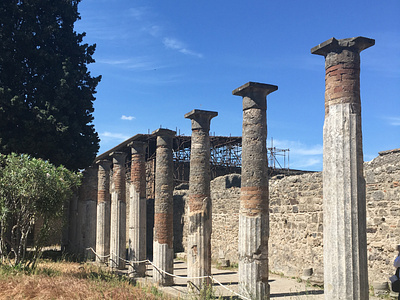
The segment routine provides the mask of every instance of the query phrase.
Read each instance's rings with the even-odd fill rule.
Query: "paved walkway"
[[[298,282],[298,280],[288,278],[273,274],[269,274],[270,294],[270,298],[280,300],[282,299],[303,300],[307,299],[312,300],[324,299],[324,294],[323,290],[317,287],[307,285],[305,282]],[[174,278],[174,286],[170,287],[159,287],[163,292],[177,298],[184,299],[195,299],[193,292],[187,290],[187,278]],[[236,270],[220,270],[213,267],[212,272],[213,276],[220,282],[229,289],[235,292],[238,292],[238,275]],[[238,299],[238,297],[230,291],[214,283],[215,295],[217,297],[221,296],[222,299]],[[179,260],[174,260],[174,275],[187,276],[187,267],[186,262]],[[138,282],[143,282],[148,284],[152,284],[152,276],[153,268],[149,263],[147,266],[146,278],[140,278]],[[378,297],[370,296],[370,299],[379,299]]]
[[[271,288],[270,297],[272,299],[294,299],[298,300],[309,299],[323,299],[323,290],[317,287],[308,286],[303,282],[297,282],[297,280],[290,279],[273,274],[270,274],[269,278],[270,290]],[[238,292],[238,275],[236,270],[220,270],[213,267],[212,272],[213,276],[220,282],[229,289],[235,292]],[[174,278],[174,286],[170,287],[159,287],[163,292],[175,297],[178,297],[184,299],[190,299],[193,292],[189,291],[187,287],[187,278]],[[174,260],[174,275],[187,276],[187,267],[186,262],[179,260]],[[214,282],[215,295],[218,297],[221,296],[225,299],[231,299],[231,296],[235,296],[235,294]],[[151,284],[152,282],[152,275],[153,269],[151,265],[148,265],[146,275],[148,277],[139,279],[139,281]],[[238,299],[237,297],[232,299]]]

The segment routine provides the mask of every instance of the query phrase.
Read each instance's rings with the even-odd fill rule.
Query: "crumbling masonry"
[[[333,38],[313,48],[311,53],[325,56],[325,68],[326,72],[325,81],[325,120],[323,137],[324,143],[323,155],[324,223],[324,289],[325,299],[368,299],[369,294],[367,258],[366,223],[366,199],[365,182],[363,174],[363,156],[361,124],[360,75],[360,52],[375,44],[374,40],[361,37],[338,40]]]
[[[266,96],[272,92],[278,90],[278,86],[251,82],[249,82],[233,91],[233,95],[243,96],[243,122],[242,145],[242,176],[239,221],[239,244],[238,248],[239,256],[239,287],[240,293],[248,297],[252,297],[256,299],[269,299],[268,266],[269,209],[268,198],[268,172],[266,146],[267,131],[266,116],[267,103],[266,102]]]
[[[360,52],[374,44],[373,40],[360,37],[340,40],[331,39],[313,48],[311,53],[325,56],[326,76],[324,142],[323,211],[322,206],[322,176],[316,173],[299,176],[282,176],[269,183],[266,147],[267,126],[266,119],[266,97],[278,86],[250,82],[233,91],[234,95],[243,96],[243,136],[235,138],[242,144],[241,175],[231,175],[215,179],[210,187],[210,162],[217,161],[210,153],[210,121],[218,113],[199,110],[184,115],[192,121],[192,136],[174,140],[175,132],[167,129],[158,129],[152,135],[137,135],[98,157],[96,165],[85,170],[80,196],[70,201],[69,249],[90,259],[94,258],[85,248],[96,248],[98,262],[105,262],[110,254],[110,268],[125,268],[125,259],[130,260],[129,274],[136,276],[145,276],[145,265],[133,263],[147,258],[144,242],[153,236],[153,261],[157,268],[173,274],[174,245],[187,251],[189,276],[197,277],[210,275],[210,259],[220,257],[220,253],[227,259],[239,261],[239,281],[241,294],[259,299],[269,298],[268,273],[268,260],[271,269],[293,276],[305,275],[319,283],[324,273],[325,299],[368,299],[368,262],[370,268],[369,276],[377,280],[389,269],[387,261],[378,257],[383,250],[387,256],[394,250],[385,244],[396,244],[393,237],[400,235],[395,229],[400,208],[396,201],[400,196],[400,185],[396,174],[400,174],[399,152],[384,155],[396,158],[383,167],[390,176],[389,181],[381,178],[381,166],[367,172],[368,213],[366,209],[366,191],[363,171],[360,88]],[[178,198],[173,199],[173,160],[178,154],[187,157],[190,147],[190,184],[187,191],[181,185]],[[146,210],[146,198],[154,196],[154,233],[150,234],[151,226],[146,230],[146,219],[153,219]],[[172,277],[153,269],[154,282],[161,285],[173,285]],[[151,172],[145,172],[145,161],[151,157],[156,184],[152,185]],[[177,142],[185,145],[181,153],[174,152]],[[391,240],[376,241],[382,232]],[[322,269],[322,235],[324,247],[324,269]],[[203,284],[201,280],[192,280],[199,288]],[[221,236],[233,242],[221,243]],[[187,164],[179,172],[187,174]],[[173,204],[180,213],[174,215]],[[216,185],[225,186],[222,193]],[[295,252],[301,248],[301,256]],[[174,239],[178,231],[181,236]],[[173,221],[179,225],[174,228]]]
[[[110,253],[110,227],[111,205],[110,190],[109,192],[110,182],[110,169],[111,161],[107,160],[97,160],[98,172],[98,183],[97,206],[97,215],[96,238],[96,251],[98,255],[95,259],[99,262],[104,263],[106,262],[106,258]]]
[[[146,192],[145,147],[145,143],[141,141],[134,141],[127,145],[131,147],[131,171],[130,180],[131,182],[129,196],[129,239],[128,258],[131,263],[130,263],[128,272],[130,276],[136,275],[134,276],[144,277],[146,269],[145,261],[147,257],[146,252]],[[141,263],[133,263],[139,261]]]
[[[126,153],[122,152],[114,152],[110,154],[113,160],[113,178],[111,186],[111,205],[110,238],[110,269],[125,269],[125,260],[126,238],[126,194],[125,171],[125,163]]]
[[[192,129],[190,167],[190,178],[189,183],[190,189],[188,210],[189,222],[188,242],[187,251],[188,277],[197,277],[190,281],[200,290],[204,287],[203,283],[210,284],[210,278],[202,279],[198,277],[211,276],[211,243],[212,221],[212,205],[210,195],[210,142],[209,138],[210,120],[219,114],[217,112],[200,110],[194,110],[185,114],[185,118],[191,119]]]
[[[154,223],[153,261],[156,267],[171,274],[173,273],[173,260],[174,256],[173,243],[173,169],[172,142],[175,132],[167,129],[158,129],[152,133],[157,136],[156,164],[155,185]],[[154,268],[153,271],[153,282],[163,286],[169,286],[173,284],[173,277],[166,274]]]

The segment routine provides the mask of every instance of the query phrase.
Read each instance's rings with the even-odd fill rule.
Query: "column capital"
[[[127,144],[127,146],[131,148],[131,153],[134,154],[143,154],[146,148],[146,142],[140,141],[133,141]]]
[[[123,164],[125,163],[125,159],[128,153],[117,151],[109,153],[111,154],[108,155],[113,158],[113,163],[116,164]]]
[[[251,108],[266,109],[266,96],[271,93],[277,90],[279,86],[267,84],[255,82],[249,82],[232,91],[232,95],[243,96],[243,110],[249,109]]]
[[[160,128],[152,132],[152,135],[155,135],[157,138],[157,143],[156,141],[157,147],[171,147],[171,146],[173,139],[174,135],[175,137],[176,132],[168,129]]]
[[[210,127],[210,123],[211,119],[217,116],[218,116],[218,112],[213,111],[209,111],[203,110],[195,109],[185,114],[184,117],[188,119],[191,119],[192,126],[192,130],[200,129],[204,129],[205,131],[209,131]]]
[[[110,160],[106,159],[101,159],[103,160],[98,160],[94,163],[96,163],[96,165],[101,166],[105,169],[109,169],[111,165],[112,162]]]
[[[90,165],[90,166],[86,168],[83,172],[84,175],[87,176],[91,176],[97,174],[97,167],[93,165]]]
[[[159,136],[168,136],[172,137],[175,136],[176,133],[177,132],[169,129],[164,128],[160,128],[152,132],[152,135]]]
[[[374,45],[376,40],[368,38],[359,36],[359,37],[348,38],[344,39],[337,39],[333,37],[322,43],[316,46],[311,49],[311,53],[313,54],[325,56],[331,52],[335,52],[340,53],[343,49],[347,49],[354,52],[360,52]]]

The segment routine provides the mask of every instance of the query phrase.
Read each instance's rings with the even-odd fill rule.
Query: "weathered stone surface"
[[[325,79],[325,109],[326,115],[329,111],[329,106],[337,104],[351,103],[354,113],[361,113],[360,90],[360,57],[359,53],[363,50],[376,44],[374,40],[362,37],[343,39],[339,40],[332,38],[317,46],[311,49],[311,53],[325,56],[325,68],[326,72]]]
[[[267,130],[266,117],[266,96],[277,89],[278,86],[249,82],[235,90],[232,93],[243,97],[243,121],[242,144],[242,172],[239,223],[239,288],[240,292],[249,297],[256,299],[269,299],[268,268],[269,205],[268,200],[268,171],[266,147]]]
[[[126,153],[120,152],[115,152],[110,154],[113,160],[113,172],[111,188],[111,214],[110,237],[110,268],[125,269],[125,262],[121,259],[126,259],[126,192],[125,169],[125,163]]]
[[[111,160],[102,160],[97,162],[98,168],[98,185],[97,208],[97,216],[96,239],[96,251],[99,256],[95,258],[99,262],[105,262],[106,260],[105,256],[110,255],[110,229],[111,207],[110,182],[110,172]]]
[[[154,260],[154,264],[159,268],[169,273],[173,274],[173,258],[174,254],[173,245],[173,168],[172,145],[172,139],[176,132],[166,129],[159,129],[153,132],[157,137],[156,163],[155,186],[154,222],[153,254]],[[159,272],[155,268],[153,271],[153,281],[160,285],[167,286],[173,284],[173,277]]]
[[[83,178],[79,193],[79,199],[77,208],[78,210],[77,217],[78,217],[76,229],[77,231],[78,247],[78,252],[81,256],[91,260],[95,258],[93,251],[88,251],[87,248],[96,248],[96,216],[97,194],[97,169],[91,166],[83,172]]]
[[[271,269],[289,276],[299,276],[302,269],[310,267],[314,269],[313,277],[322,280],[323,272],[323,259],[322,239],[323,235],[319,228],[322,228],[322,173],[315,173],[295,176],[298,181],[293,185],[287,183],[288,177],[278,180],[270,179],[270,238],[269,245],[271,250],[269,254]],[[379,156],[372,161],[364,163],[364,175],[374,174],[375,180],[367,184],[367,238],[368,270],[369,282],[386,280],[394,271],[392,264],[396,255],[395,247],[398,243],[398,217],[391,215],[391,208],[398,206],[398,201],[400,193],[400,188],[392,185],[400,175],[400,154],[391,154],[386,156]],[[295,197],[300,204],[306,206],[306,211],[296,214],[291,212],[292,206],[287,195],[295,191]],[[299,227],[301,221],[297,218],[299,214],[305,216],[307,226],[304,230]],[[374,196],[376,191],[380,191],[384,196],[384,200],[376,200]],[[218,225],[214,223],[214,234]],[[391,173],[387,171],[392,169],[397,170]]]
[[[324,245],[324,275],[325,299],[368,299],[369,293],[367,259],[366,222],[366,198],[365,181],[363,175],[363,162],[361,120],[360,79],[360,51],[374,45],[374,40],[359,37],[349,39],[337,40],[333,38],[312,49],[312,54],[325,55],[325,113],[324,134],[323,177]]]
[[[218,115],[218,112],[199,110],[194,110],[184,115],[191,120],[192,126],[191,147],[190,166],[188,216],[189,220],[188,235],[187,257],[188,269],[188,277],[199,277],[211,275],[211,243],[212,221],[212,205],[210,197],[210,143],[209,136],[210,122],[212,118]],[[211,283],[209,279],[203,279],[197,278],[192,280],[192,283],[200,289],[204,288],[204,283],[208,284]]]
[[[79,252],[79,248],[78,250],[79,245],[78,230],[79,221],[78,210],[79,195],[74,193],[74,194],[69,201],[69,205],[68,230],[68,237],[67,248],[69,252],[78,254]]]
[[[131,157],[131,181],[129,195],[129,222],[128,245],[128,257],[131,262],[128,269],[129,276],[136,276],[145,277],[146,265],[144,262],[133,265],[132,261],[142,261],[146,259],[146,179],[145,156],[145,142],[135,141],[130,144],[132,154]]]
[[[270,218],[269,257],[269,267],[271,271],[282,273],[288,276],[301,277],[304,269],[313,268],[313,273],[309,281],[323,283],[323,219],[322,204],[323,200],[322,183],[322,172],[301,175],[280,177],[276,176],[269,179]],[[364,162],[364,173],[367,178],[373,174],[373,181],[367,182],[367,232],[368,270],[369,282],[381,282],[394,274],[393,261],[397,254],[395,247],[399,244],[400,226],[398,216],[392,215],[391,208],[399,207],[400,191],[400,186],[395,183],[400,181],[400,152],[387,151],[387,155],[381,155],[369,162]],[[213,206],[212,259],[219,260],[221,253],[234,264],[238,262],[238,244],[240,189],[240,175],[232,174],[216,178],[211,181],[211,198]],[[174,190],[174,197],[181,199],[187,206],[189,190]],[[188,224],[187,213],[183,219],[179,219],[183,227],[183,241],[187,240]],[[375,201],[374,194],[378,190],[383,193],[383,200]],[[294,209],[295,205],[300,208],[297,213]]]

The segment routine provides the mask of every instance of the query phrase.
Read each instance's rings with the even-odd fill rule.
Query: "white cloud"
[[[135,57],[137,58],[115,59],[99,59],[98,58],[97,63],[105,64],[108,65],[125,69],[134,69],[138,70],[145,71],[153,70],[163,68],[163,66],[159,65],[156,63],[151,61],[149,58],[145,57]]]
[[[129,120],[130,121],[136,119],[134,116],[130,116],[122,115],[121,118],[121,120]]]
[[[323,153],[323,146],[319,144],[315,145],[309,146],[297,141],[279,140],[275,140],[274,138],[273,142],[273,146],[277,147],[278,148],[284,148],[282,149],[288,148],[290,149],[290,153],[293,154],[303,155],[305,156],[322,155]]]
[[[316,155],[322,155],[323,153],[323,146],[321,145],[315,145],[309,148],[303,147],[295,148],[290,152],[295,153],[301,155],[309,156]]]
[[[147,8],[143,7],[134,7],[136,8],[131,8],[128,10],[128,14],[135,19],[139,21],[143,19],[143,18],[148,12]]]
[[[286,157],[286,165],[288,162],[291,169],[308,170],[322,170],[322,162],[323,146],[319,144],[313,145],[307,145],[299,141],[279,140],[273,139],[273,146],[279,149],[289,149],[289,152],[287,153],[288,157]],[[282,164],[283,158],[278,155],[277,158]],[[271,147],[269,140],[268,142],[268,147]]]
[[[122,141],[126,140],[131,137],[126,135],[125,135],[121,133],[113,133],[106,131],[107,132],[100,133],[100,138],[104,138],[116,140],[120,140]]]
[[[386,118],[388,121],[390,125],[395,126],[400,126],[400,117],[386,117]]]
[[[186,46],[180,41],[176,39],[172,38],[167,38],[167,37],[163,39],[163,43],[166,48],[179,51],[179,52],[184,54],[187,55],[195,56],[202,59],[203,55],[199,53],[197,53],[186,48]]]
[[[303,169],[311,167],[316,167],[321,165],[322,164],[322,160],[318,158],[305,158],[307,159],[302,159],[296,160],[294,164],[289,167],[293,168],[298,169]]]
[[[160,26],[156,25],[152,24],[154,25],[147,25],[142,27],[141,29],[142,31],[147,33],[156,38],[160,36],[162,31],[162,28]]]

